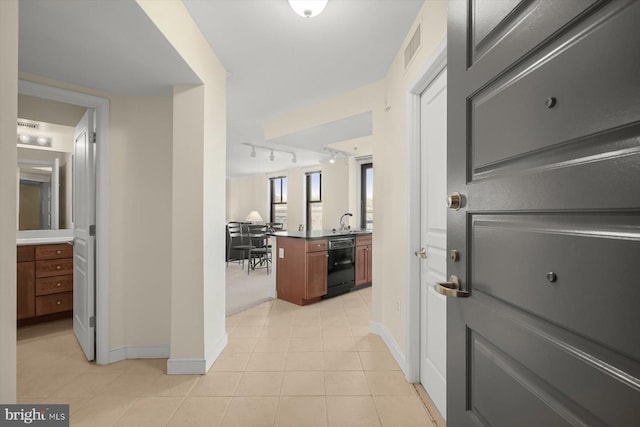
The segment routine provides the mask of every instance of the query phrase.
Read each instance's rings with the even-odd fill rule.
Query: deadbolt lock
[[[459,210],[461,208],[462,202],[462,197],[460,193],[456,192],[454,192],[447,197],[447,207],[451,209]]]
[[[455,262],[459,261],[459,253],[456,249],[450,251],[450,259]]]

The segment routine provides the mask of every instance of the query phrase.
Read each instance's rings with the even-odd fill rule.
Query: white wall
[[[377,139],[374,148],[374,182],[375,218],[373,274],[375,283],[384,285],[374,287],[374,299],[380,303],[379,321],[394,339],[400,350],[404,353],[406,334],[406,289],[408,277],[406,266],[408,235],[407,223],[409,168],[408,150],[406,130],[407,126],[406,99],[409,88],[437,46],[446,35],[447,21],[447,2],[443,0],[425,1],[385,78],[385,94],[391,107],[390,111],[385,114],[381,126],[383,138]],[[404,48],[413,34],[417,22],[421,22],[422,32],[422,45],[408,69],[404,70]]]
[[[111,349],[145,346],[169,346],[170,336],[171,248],[171,209],[172,193],[171,188],[172,166],[172,97],[111,97],[110,102],[110,205],[111,317]]]
[[[268,179],[264,174],[250,177],[230,179],[226,180],[226,217],[227,221],[244,221],[249,213],[254,210],[258,211],[265,222],[269,222],[269,186]]]
[[[18,117],[26,119],[39,121],[61,125],[75,127],[85,113],[86,108],[65,103],[21,94],[18,97]]]
[[[226,122],[226,71],[212,50],[208,42],[196,25],[182,2],[159,2],[155,0],[137,0],[140,6],[202,82],[201,87],[174,87],[173,152],[172,253],[171,357],[168,363],[168,373],[205,373],[226,345],[225,318],[225,255],[224,250],[225,196]]]
[[[0,64],[0,143],[0,194],[0,229],[0,403],[7,404],[15,403],[16,399],[16,243],[16,167],[17,151],[15,142],[17,113],[18,28],[18,0],[2,0],[0,4],[0,50],[2,57]]]
[[[322,176],[322,186],[323,228],[328,229],[339,228],[340,218],[344,213],[349,212],[349,192],[350,188],[349,181],[349,162],[345,163],[343,159],[339,159],[334,163],[327,162],[321,164]],[[353,218],[345,217],[345,222],[353,226],[357,225],[357,218]]]

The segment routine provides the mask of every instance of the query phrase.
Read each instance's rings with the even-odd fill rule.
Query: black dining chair
[[[243,224],[238,222],[232,222],[227,224],[228,241],[227,262],[227,267],[229,262],[240,262],[242,270],[244,267],[244,261],[248,256],[247,254],[251,247],[250,239],[248,235],[247,224]],[[236,255],[239,251],[241,254],[240,258],[235,258],[234,251]]]
[[[248,250],[248,265],[247,274],[249,274],[251,269],[255,270],[259,266],[264,266],[267,270],[267,274],[269,274],[269,268],[271,261],[271,250],[268,244],[268,237],[267,233],[268,227],[265,225],[248,225],[248,232],[250,244],[250,248]]]

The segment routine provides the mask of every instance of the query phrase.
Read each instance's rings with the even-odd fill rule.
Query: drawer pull
[[[61,305],[61,301],[59,299],[56,303],[57,305]]]
[[[58,264],[56,267],[57,270],[60,270],[61,268],[60,264],[59,266]]]
[[[545,103],[546,107],[550,109],[554,107],[556,105],[557,101],[558,100],[554,97],[548,97]]]
[[[59,250],[56,251],[57,254],[61,254],[61,251]]]
[[[56,286],[59,287],[61,286],[61,283],[57,283]]]

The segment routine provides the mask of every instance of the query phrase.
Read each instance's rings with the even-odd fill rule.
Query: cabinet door
[[[355,286],[368,282],[367,275],[368,266],[367,263],[367,246],[357,246],[355,252],[356,256],[355,265]]]
[[[35,316],[35,270],[33,262],[19,262],[17,265],[17,319],[31,318]]]
[[[370,245],[366,247],[366,277],[366,281],[368,282],[372,282],[372,246]]]
[[[327,254],[326,250],[321,252],[315,252],[307,253],[307,276],[306,299],[316,298],[327,294]]]

